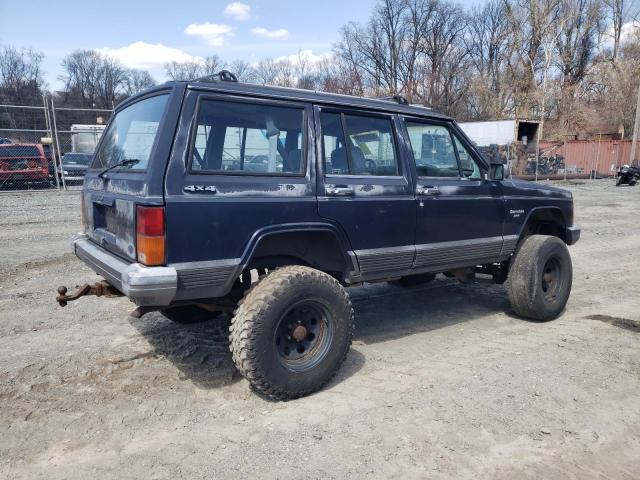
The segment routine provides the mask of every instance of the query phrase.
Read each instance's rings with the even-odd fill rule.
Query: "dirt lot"
[[[127,316],[133,307],[127,300],[87,298],[60,309],[54,302],[54,287],[60,284],[74,285],[96,277],[69,253],[68,238],[79,229],[78,195],[49,192],[0,194],[0,478],[360,478],[640,478],[640,229],[638,218],[640,188],[616,188],[607,180],[568,185],[576,197],[577,222],[584,229],[581,241],[571,249],[574,265],[574,289],[565,315],[549,324],[528,322],[511,316],[504,287],[485,282],[465,286],[443,277],[429,285],[407,289],[380,284],[350,290],[356,309],[356,340],[345,365],[327,388],[311,397],[289,402],[272,402],[255,395],[233,369],[227,344],[225,320],[215,320],[187,327],[177,326],[155,312],[137,320]]]

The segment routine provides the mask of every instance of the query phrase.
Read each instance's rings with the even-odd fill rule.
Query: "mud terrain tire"
[[[559,316],[564,309],[570,294],[572,283],[572,265],[569,252],[564,242],[557,237],[542,235],[532,235],[523,240],[511,262],[506,284],[511,305],[517,315],[534,320],[544,321],[551,320]]]
[[[230,348],[235,365],[255,390],[267,396],[281,400],[293,399],[307,395],[320,389],[333,377],[344,360],[350,347],[353,333],[353,308],[347,293],[337,280],[322,272],[305,266],[286,266],[270,272],[249,290],[239,304],[230,327]]]

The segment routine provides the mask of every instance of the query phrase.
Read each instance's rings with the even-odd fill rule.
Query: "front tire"
[[[569,252],[564,242],[557,237],[542,235],[532,235],[524,239],[511,262],[507,282],[507,288],[511,305],[516,313],[523,317],[536,320],[545,321],[556,318],[564,309],[570,294],[572,283],[572,265]]]
[[[230,347],[236,367],[254,389],[270,397],[281,400],[294,399],[317,391],[333,377],[344,360],[351,344],[353,328],[353,309],[346,291],[333,277],[312,268],[301,266],[286,266],[270,272],[248,291],[235,313],[230,330]]]

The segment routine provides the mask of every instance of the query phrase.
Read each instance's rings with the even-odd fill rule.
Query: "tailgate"
[[[85,175],[83,191],[84,230],[92,241],[114,254],[132,262],[136,262],[136,213],[138,205],[164,206],[163,179],[181,99],[176,97],[169,103],[170,91],[163,89],[127,101],[117,110],[103,134],[91,164]],[[168,104],[174,107],[168,111]]]

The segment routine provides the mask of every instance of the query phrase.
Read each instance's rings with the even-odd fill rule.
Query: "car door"
[[[394,271],[405,271],[411,268],[414,256],[415,202],[407,171],[406,159],[401,158],[396,135],[397,119],[394,115],[355,110],[339,110],[331,108],[315,107],[316,120],[318,165],[318,209],[320,216],[335,222],[346,234],[355,253],[363,280],[383,277]]]
[[[500,183],[486,178],[487,166],[477,155],[467,139],[448,122],[430,121],[420,119],[404,118],[404,126],[411,150],[417,180],[415,194],[417,204],[416,251],[413,268],[424,271],[442,271],[453,268],[495,262],[500,258],[503,241],[504,208]]]

